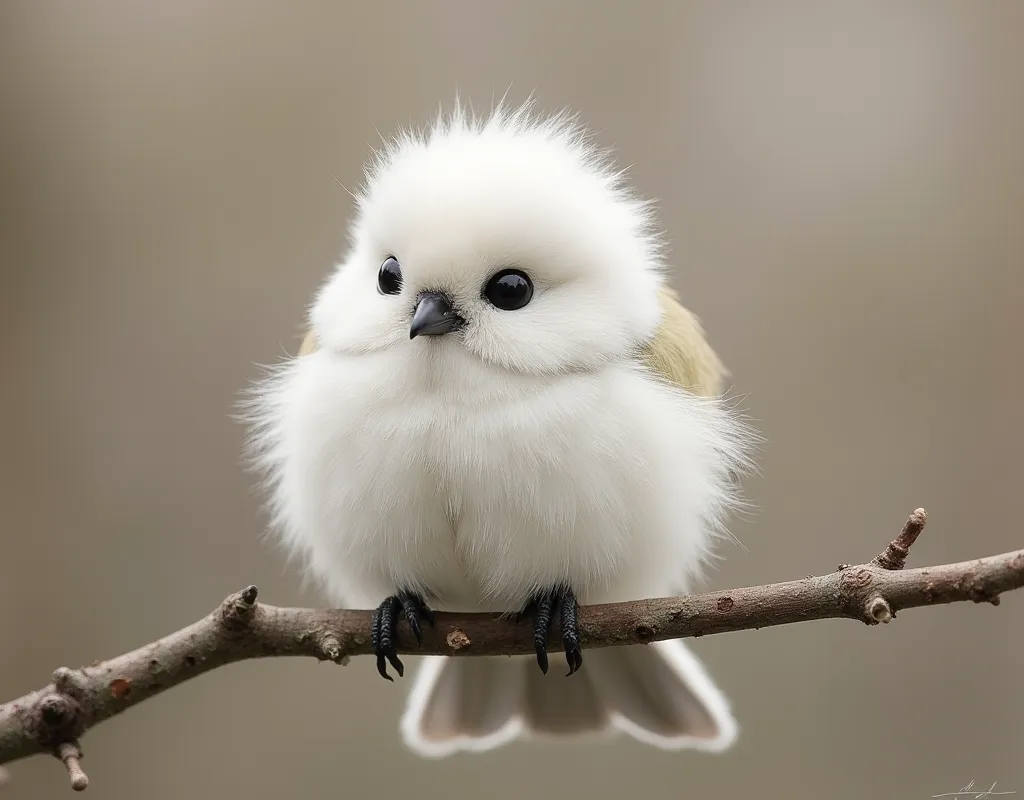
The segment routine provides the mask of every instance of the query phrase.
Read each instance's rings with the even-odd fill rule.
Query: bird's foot
[[[534,621],[534,644],[538,663],[543,673],[547,674],[548,666],[547,640],[556,612],[560,618],[560,631],[566,659],[569,666],[567,677],[581,668],[583,659],[581,650],[578,623],[578,613],[579,605],[572,589],[564,586],[537,593],[516,617],[532,616]]]
[[[396,644],[396,629],[400,613],[404,616],[418,642],[422,641],[421,621],[425,620],[433,627],[434,615],[421,597],[411,592],[400,592],[383,600],[374,612],[371,633],[371,642],[380,675],[390,681],[394,681],[387,671],[386,661],[390,663],[401,678],[404,674],[404,666],[398,656]]]

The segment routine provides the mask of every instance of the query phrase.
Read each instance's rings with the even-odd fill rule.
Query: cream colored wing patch
[[[313,352],[317,349],[317,343],[315,334],[313,330],[309,330],[305,336],[298,352],[298,357],[304,356]]]
[[[695,394],[705,396],[717,396],[721,394],[728,371],[708,342],[699,319],[691,312],[681,305],[675,293],[666,286],[659,292],[663,313],[663,319],[653,339],[644,349],[642,359],[646,365],[669,381]]]

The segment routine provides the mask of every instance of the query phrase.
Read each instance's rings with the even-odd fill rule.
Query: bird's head
[[[567,116],[536,120],[527,105],[513,111],[501,109],[479,120],[458,107],[421,134],[404,133],[386,146],[367,170],[366,185],[358,195],[349,252],[318,294],[312,310],[312,325],[322,347],[339,352],[421,351],[425,348],[460,348],[491,367],[531,376],[591,370],[627,357],[652,336],[660,317],[658,290],[663,281],[658,240],[649,206],[626,188],[605,154],[595,149],[584,131]]]

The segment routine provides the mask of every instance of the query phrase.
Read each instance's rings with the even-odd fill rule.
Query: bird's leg
[[[565,654],[569,669],[567,677],[580,669],[583,661],[578,626],[578,602],[572,589],[565,586],[561,586],[537,593],[517,617],[532,616],[534,621],[534,644],[540,669],[546,674],[548,669],[547,641],[553,618],[557,612],[560,619],[560,631]]]
[[[435,616],[420,596],[410,592],[401,591],[384,600],[374,611],[371,630],[371,644],[377,660],[377,669],[381,676],[390,681],[394,680],[387,672],[386,661],[390,663],[401,678],[404,674],[404,666],[398,656],[396,644],[396,630],[400,612],[405,618],[418,642],[422,641],[421,621],[425,620],[433,627]]]

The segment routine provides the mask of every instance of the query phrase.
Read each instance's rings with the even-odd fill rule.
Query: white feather
[[[534,591],[568,583],[582,604],[621,601],[688,591],[739,498],[734,479],[749,468],[752,433],[720,400],[693,396],[644,371],[635,356],[658,324],[662,263],[649,205],[635,198],[571,119],[535,120],[525,107],[477,120],[458,109],[421,135],[404,134],[376,158],[359,199],[350,252],[322,287],[309,314],[319,349],[281,365],[249,395],[250,451],[267,478],[275,530],[339,605],[372,607],[400,589],[420,592],[436,610],[518,612]],[[679,643],[586,652],[583,670],[560,686],[561,675],[543,676],[530,660],[504,658],[505,669],[488,659],[426,660],[401,725],[406,743],[426,756],[490,748],[543,725],[540,713],[577,681],[580,702],[565,707],[566,732],[611,726],[657,746],[727,747],[736,732],[727,704],[693,656]],[[457,334],[408,339],[415,295],[430,289],[447,291],[467,323]],[[677,714],[678,731],[645,729],[641,685],[646,679],[705,713],[715,730],[691,737],[694,715]],[[515,312],[496,310],[480,294],[490,274],[510,265],[530,273],[536,290],[531,304]],[[388,255],[402,263],[403,285],[399,296],[378,293],[377,270]],[[473,700],[475,713],[456,711]]]

